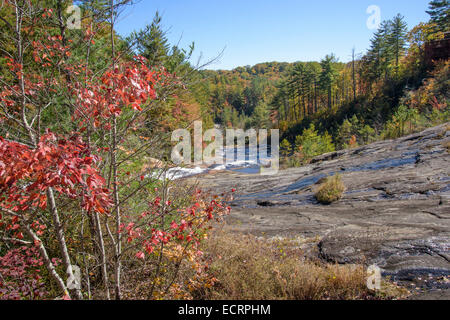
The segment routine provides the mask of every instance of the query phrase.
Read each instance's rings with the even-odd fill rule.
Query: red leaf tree
[[[161,67],[148,66],[145,58],[128,56],[126,50],[117,52],[114,25],[118,8],[128,1],[112,2],[101,10],[88,12],[81,32],[68,33],[64,20],[66,1],[57,0],[55,8],[45,8],[41,1],[7,1],[3,7],[5,34],[13,40],[0,63],[8,69],[8,75],[1,78],[0,104],[0,238],[6,245],[0,246],[0,298],[42,298],[47,292],[42,286],[46,279],[56,284],[65,298],[85,299],[94,296],[110,299],[112,289],[116,299],[122,299],[122,278],[136,262],[153,265],[149,291],[163,296],[173,289],[181,263],[187,257],[199,262],[198,244],[204,239],[210,220],[229,211],[221,203],[222,196],[212,199],[200,192],[189,193],[180,201],[180,191],[168,192],[174,187],[170,181],[158,180],[153,171],[133,165],[149,154],[158,140],[150,135],[148,127],[153,111],[178,88],[183,87],[181,81]],[[95,67],[92,61],[101,48],[95,46],[97,38],[109,42],[111,57],[102,67]],[[81,286],[69,286],[67,280],[76,279],[75,265],[81,266]],[[164,275],[168,267],[174,270],[170,277]],[[71,53],[77,49],[77,60]],[[109,38],[103,31],[109,29]]]

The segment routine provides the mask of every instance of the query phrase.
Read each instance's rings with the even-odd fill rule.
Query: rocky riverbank
[[[204,175],[196,178],[202,186],[213,191],[236,188],[238,192],[231,205],[233,209],[227,221],[233,232],[249,233],[264,237],[313,238],[318,239],[307,247],[309,253],[325,261],[346,264],[358,263],[375,264],[381,268],[385,276],[390,276],[393,280],[415,288],[424,289],[428,296],[449,299],[450,295],[450,189],[450,155],[448,147],[450,140],[450,123],[395,140],[382,141],[359,148],[335,152],[317,157],[307,166],[280,171],[276,176],[251,175],[228,171]],[[340,173],[347,188],[344,198],[329,206],[319,204],[314,197],[314,188],[323,177]]]

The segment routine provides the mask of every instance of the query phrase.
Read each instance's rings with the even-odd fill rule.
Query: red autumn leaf
[[[137,254],[136,252],[136,256],[138,259],[142,259],[142,261],[145,257],[145,254],[142,252],[138,252]]]

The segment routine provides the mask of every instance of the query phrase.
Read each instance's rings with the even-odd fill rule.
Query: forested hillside
[[[312,146],[301,158],[308,158],[321,152],[369,143],[378,139],[397,137],[449,119],[448,102],[449,73],[448,52],[446,58],[434,59],[430,44],[440,41],[449,41],[449,4],[444,1],[431,1],[429,11],[430,21],[418,25],[409,31],[403,17],[399,14],[391,19],[383,22],[374,34],[367,52],[360,54],[349,48],[353,60],[347,63],[339,62],[332,53],[315,62],[282,63],[278,62],[263,63],[253,66],[240,67],[230,71],[199,71],[203,79],[195,91],[198,101],[213,114],[214,122],[228,127],[251,128],[278,128],[282,130],[284,154],[301,153],[299,141],[314,139],[322,146]]]
[[[253,66],[240,67],[230,71],[221,70],[217,71],[204,70],[199,72],[204,80],[201,89],[201,94],[208,97],[207,103],[213,108],[215,122],[230,127],[250,128],[248,127],[269,128],[277,121],[279,116],[276,109],[278,104],[283,102],[281,95],[288,80],[293,73],[298,71],[299,66],[305,66],[310,69],[320,70],[319,64],[314,62],[308,63],[287,63],[272,62],[268,63],[263,63]],[[339,63],[333,63],[333,66],[338,70],[343,69],[343,64]],[[284,114],[282,116],[284,120],[288,115]]]

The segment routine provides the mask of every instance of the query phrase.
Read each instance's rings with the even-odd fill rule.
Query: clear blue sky
[[[342,62],[349,61],[353,47],[361,54],[369,47],[370,39],[374,31],[365,26],[370,15],[366,11],[370,5],[376,5],[381,9],[381,20],[390,19],[398,13],[403,15],[410,28],[422,21],[428,21],[429,17],[426,12],[430,0],[256,0],[143,0],[123,12],[117,26],[118,33],[124,36],[136,29],[140,29],[151,22],[157,9],[163,15],[163,27],[169,30],[168,38],[173,45],[181,39],[180,46],[185,47],[194,40],[196,46],[195,59],[202,53],[205,61],[216,56],[225,48],[221,61],[207,67],[211,69],[231,69],[236,67],[272,61],[286,62],[319,60],[327,54],[333,52]]]

